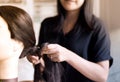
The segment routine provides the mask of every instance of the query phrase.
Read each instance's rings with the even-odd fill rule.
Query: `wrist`
[[[71,51],[69,51],[66,58],[66,62],[68,62],[69,63],[73,58],[74,60],[74,57],[75,53]]]

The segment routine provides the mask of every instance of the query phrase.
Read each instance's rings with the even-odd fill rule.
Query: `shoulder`
[[[107,31],[107,27],[103,21],[104,20],[102,20],[99,18],[95,16],[93,16],[92,21],[92,23],[93,31],[96,33],[102,32],[106,33]]]
[[[56,23],[57,23],[58,19],[58,17],[56,16],[52,17],[50,17],[43,20],[42,25],[52,25]]]
[[[41,28],[40,29],[41,33],[46,33],[51,32],[57,27],[58,23],[58,17],[56,15],[55,17],[51,17],[44,19],[42,23],[41,24]]]
[[[104,20],[102,20],[99,18],[95,16],[93,16],[92,19],[92,25],[94,29],[100,28],[104,26],[105,28],[105,25],[103,21]]]

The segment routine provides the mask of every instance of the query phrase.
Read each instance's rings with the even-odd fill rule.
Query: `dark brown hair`
[[[25,56],[28,55],[36,55],[40,57],[38,58],[41,58],[40,53],[40,47],[36,46],[35,45],[36,42],[35,35],[33,28],[33,24],[31,19],[28,13],[21,9],[17,7],[8,5],[4,5],[6,6],[0,6],[0,16],[7,22],[8,26],[8,28],[11,34],[11,38],[18,41],[22,42],[24,46],[24,49],[20,57],[20,58]],[[35,66],[34,82],[39,82],[41,80],[43,82],[42,73],[40,70],[41,67],[42,69],[42,65],[40,64],[37,65],[39,66]],[[39,78],[39,80],[36,79]]]
[[[24,46],[24,50],[22,51],[24,51],[30,47],[36,46],[35,45],[36,41],[34,32],[33,28],[33,24],[31,19],[28,13],[21,9],[17,7],[8,5],[3,5],[5,6],[0,6],[0,16],[6,21],[8,25],[8,29],[9,29],[11,34],[11,38],[19,41],[23,42]],[[22,54],[21,57],[25,56],[27,54]]]

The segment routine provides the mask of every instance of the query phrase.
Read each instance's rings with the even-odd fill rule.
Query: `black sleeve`
[[[110,38],[108,32],[105,27],[106,27],[102,21],[100,20],[96,20],[94,23],[94,32],[93,30],[94,34],[93,32],[93,37],[92,41],[94,45],[93,46],[93,50],[92,48],[93,52],[93,56],[94,54],[93,58],[94,62],[98,62],[106,60],[109,60],[110,62],[110,67],[112,64],[113,60],[111,56],[110,55]]]

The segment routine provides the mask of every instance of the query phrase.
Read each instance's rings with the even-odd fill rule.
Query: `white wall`
[[[94,7],[93,12],[97,17],[100,17],[100,0],[94,0],[93,9]]]
[[[114,59],[113,64],[110,70],[108,81],[109,82],[120,82],[120,37],[119,39],[120,33],[120,0],[101,0],[100,3],[101,8],[100,11],[100,17],[105,21],[108,26],[110,32],[111,46],[111,55],[113,58]]]
[[[110,27],[113,28],[120,28],[120,0],[110,0],[110,2],[109,0],[110,4],[109,8],[110,6],[109,11],[110,23]]]
[[[120,28],[120,22],[119,24],[120,20],[120,8],[119,10],[120,6],[120,0],[101,0],[100,3],[101,8],[100,6],[101,10],[100,8],[100,16],[106,23],[110,29],[115,29]]]
[[[34,3],[33,5],[33,0],[22,0],[21,3],[7,3],[9,1],[5,1],[7,2],[5,3],[0,3],[0,5],[11,5],[19,7],[23,9],[30,14],[30,15],[33,19],[33,15],[34,13],[33,9]]]

